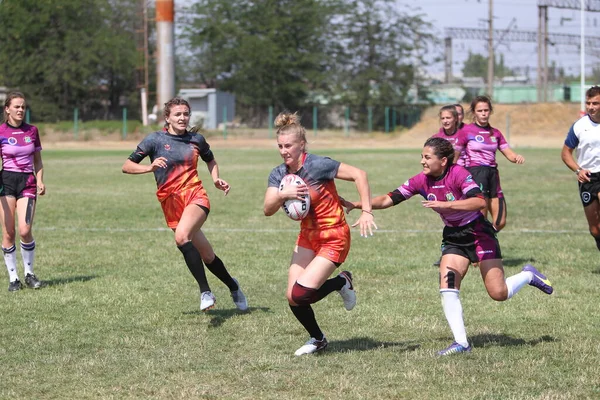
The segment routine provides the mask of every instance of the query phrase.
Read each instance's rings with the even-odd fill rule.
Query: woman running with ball
[[[370,206],[370,189],[366,173],[358,168],[327,158],[307,153],[305,130],[300,123],[297,115],[284,112],[276,117],[278,151],[284,162],[272,170],[269,179],[264,201],[264,215],[269,216],[274,215],[282,206],[285,201],[291,199],[302,200],[305,195],[310,195],[310,209],[308,214],[301,222],[301,230],[294,249],[288,275],[287,297],[291,311],[310,335],[310,339],[294,353],[298,356],[314,353],[325,348],[328,343],[316,320],[311,304],[315,303],[337,290],[342,297],[345,309],[350,310],[356,305],[356,297],[353,286],[352,274],[344,270],[334,278],[328,279],[331,274],[344,262],[350,249],[350,232],[334,181],[335,178],[355,182],[361,200],[362,214],[353,227],[359,225],[361,236],[372,235],[372,228],[376,228]],[[306,184],[304,185],[289,185],[279,192],[280,181],[288,174],[297,174]]]

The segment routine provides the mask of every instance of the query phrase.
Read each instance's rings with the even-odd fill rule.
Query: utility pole
[[[174,53],[174,0],[155,0],[158,50],[157,65],[157,101],[158,109],[161,111],[165,103],[175,96],[175,76]]]
[[[495,59],[494,55],[493,38],[494,31],[493,28],[493,0],[489,0],[489,4],[488,17],[489,18],[488,25],[488,88],[487,93],[490,98],[493,96],[494,74]]]

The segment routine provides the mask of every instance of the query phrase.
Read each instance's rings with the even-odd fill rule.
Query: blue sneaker
[[[553,293],[553,288],[551,283],[546,276],[540,273],[534,266],[530,264],[526,264],[522,270],[523,271],[527,271],[533,273],[533,278],[529,284],[530,285],[535,287],[539,289],[545,293],[549,295]]]
[[[472,349],[470,345],[466,347],[463,346],[455,342],[452,343],[452,344],[445,349],[442,350],[437,353],[438,356],[443,356],[461,353],[470,353]]]

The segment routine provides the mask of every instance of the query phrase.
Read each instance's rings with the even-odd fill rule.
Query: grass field
[[[198,289],[163,221],[152,175],[128,176],[119,171],[128,151],[44,151],[47,194],[39,201],[34,232],[37,244],[36,273],[48,283],[44,289],[8,293],[5,271],[0,292],[0,398],[55,399],[130,398],[239,399],[600,399],[599,253],[589,233],[578,197],[575,176],[562,164],[558,150],[523,149],[527,164],[520,166],[501,161],[500,169],[508,204],[508,226],[499,235],[508,276],[517,272],[530,260],[554,282],[556,292],[550,297],[529,286],[508,302],[497,303],[488,298],[476,268],[466,277],[461,293],[469,337],[475,348],[471,354],[438,359],[434,353],[452,341],[440,304],[437,269],[430,264],[438,258],[442,221],[415,198],[394,208],[374,213],[380,230],[368,240],[353,232],[353,247],[345,267],[354,273],[359,305],[351,312],[344,311],[340,297],[334,293],[313,307],[330,343],[328,350],[316,356],[294,357],[293,352],[309,338],[289,312],[284,294],[289,260],[299,226],[281,213],[266,219],[261,210],[269,170],[281,162],[276,150],[221,150],[216,153],[222,177],[234,187],[227,198],[210,185],[212,211],[204,230],[215,249],[245,290],[251,304],[249,313],[236,312],[226,287],[208,275],[217,299],[216,309],[201,314]],[[419,150],[318,150],[323,154],[368,170],[374,195],[388,192],[419,171]],[[338,190],[348,199],[358,198],[352,183],[338,182]],[[207,178],[205,166],[200,167],[201,177]]]

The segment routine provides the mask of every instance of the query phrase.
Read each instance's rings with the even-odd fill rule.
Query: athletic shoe
[[[311,354],[324,349],[327,347],[328,343],[325,337],[321,340],[316,339],[311,337],[306,343],[295,352],[295,356],[300,356],[306,354]]]
[[[215,303],[216,303],[216,299],[212,292],[208,291],[201,293],[201,297],[200,310],[202,311],[206,311],[214,307]]]
[[[553,293],[553,288],[551,283],[546,276],[540,273],[534,266],[530,264],[526,264],[522,271],[527,271],[532,273],[533,277],[529,285],[533,286],[539,289],[545,293],[549,295]]]
[[[17,280],[10,282],[9,281],[8,291],[11,292],[17,291],[21,289],[22,287],[21,281],[17,279]]]
[[[27,274],[25,278],[25,282],[28,287],[32,289],[37,289],[41,287],[42,286],[42,282],[33,274]]]
[[[241,288],[237,279],[233,278],[233,279],[236,283],[238,285],[238,289],[234,291],[231,291],[231,296],[233,301],[237,308],[241,311],[246,311],[248,308],[248,304],[247,299],[243,292],[242,292]]]
[[[437,353],[438,356],[443,356],[461,353],[470,353],[472,349],[473,348],[469,345],[466,347],[459,344],[455,342],[454,341],[451,345]]]
[[[342,288],[338,292],[340,295],[342,297],[345,309],[349,311],[355,307],[356,303],[356,294],[353,288],[352,279],[352,273],[348,271],[343,271],[337,276],[340,276],[346,280],[346,282]]]

